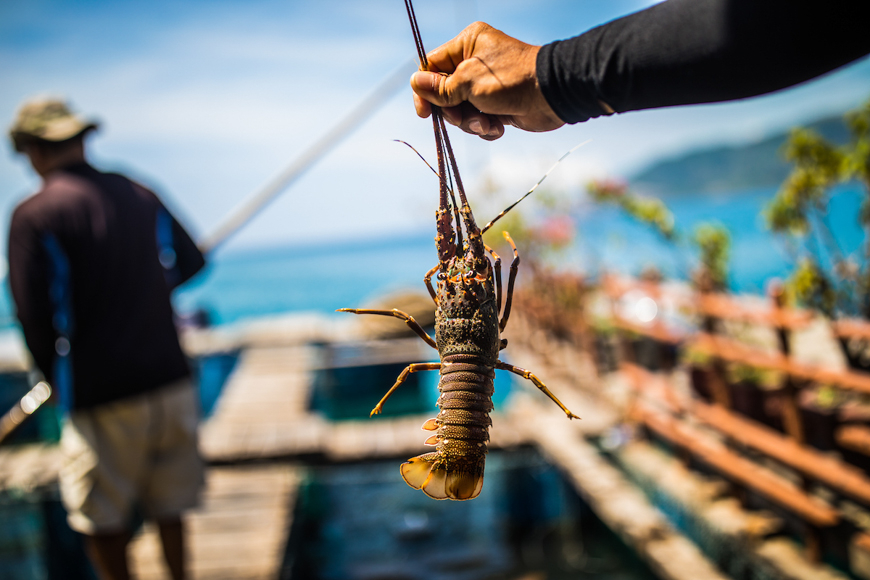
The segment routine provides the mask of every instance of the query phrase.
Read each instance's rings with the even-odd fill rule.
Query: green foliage
[[[720,224],[702,223],[695,228],[693,240],[699,248],[701,265],[706,271],[713,285],[713,290],[722,291],[728,287],[728,260],[731,240],[728,230]]]
[[[587,189],[592,199],[599,203],[606,203],[617,206],[640,222],[650,226],[667,241],[676,244],[682,239],[675,226],[673,214],[659,198],[641,196],[631,193],[624,183],[608,180],[591,182]],[[730,246],[730,234],[724,226],[717,224],[703,223],[698,225],[691,240],[699,249],[701,267],[712,286],[711,290],[722,291],[728,288],[728,262]]]
[[[796,257],[797,266],[789,282],[791,294],[801,303],[821,310],[830,316],[843,312],[856,312],[866,301],[867,283],[870,279],[870,270],[865,267],[863,273],[845,256],[825,219],[832,191],[837,185],[852,181],[862,182],[870,194],[870,100],[861,107],[847,114],[845,120],[851,135],[850,141],[843,145],[835,145],[814,132],[804,129],[796,129],[792,131],[784,147],[784,156],[794,167],[763,213],[769,229],[803,245],[800,255]],[[870,195],[862,203],[859,219],[866,231],[870,226]],[[833,263],[829,271],[823,270],[820,264]]]
[[[779,379],[779,375],[773,371],[741,363],[729,363],[726,368],[726,374],[728,382],[732,384],[745,383],[749,383],[761,386],[773,386],[777,384]]]
[[[650,226],[668,241],[674,241],[676,235],[674,227],[674,219],[672,214],[665,204],[658,198],[637,196],[628,191],[627,184],[611,181],[596,181],[589,184],[587,189],[592,198],[599,203],[611,203],[621,208],[637,220]]]
[[[815,394],[814,401],[818,407],[828,410],[836,409],[842,401],[844,397],[841,391],[832,385],[822,385],[816,390]]]
[[[847,178],[859,180],[870,190],[870,99],[862,107],[847,114],[846,121],[852,135],[850,146],[845,155],[844,172]],[[862,210],[862,222],[866,227],[870,221],[865,217],[868,213],[865,201],[865,206]]]
[[[490,247],[497,248],[505,244],[502,232],[507,230],[516,243],[524,248],[532,237],[531,227],[523,212],[516,208],[498,221],[493,227],[486,231],[483,235],[484,242]]]
[[[522,253],[523,261],[533,269],[543,268],[548,261],[556,259],[562,251],[573,242],[575,235],[574,224],[570,216],[571,202],[562,197],[540,190],[535,193],[537,211],[531,212],[526,208],[517,207],[508,213],[483,235],[484,243],[495,250],[510,263],[512,250],[506,242],[502,232],[508,232]]]
[[[705,351],[699,350],[691,347],[691,344],[679,350],[680,363],[686,366],[691,366],[705,368],[709,367],[714,359],[710,354]]]
[[[786,290],[796,302],[820,311],[833,318],[837,298],[835,290],[826,276],[812,259],[803,258],[787,282]]]
[[[802,236],[808,234],[810,227],[808,214],[814,209],[824,210],[829,189],[841,181],[846,166],[844,154],[833,145],[814,132],[803,129],[794,129],[791,134],[784,148],[785,158],[795,164],[794,168],[781,187],[773,201],[764,212],[768,225],[774,232],[785,233]]]

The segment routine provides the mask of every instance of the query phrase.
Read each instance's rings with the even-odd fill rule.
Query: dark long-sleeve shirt
[[[193,276],[204,264],[204,258],[183,228],[171,217],[154,193],[120,175],[103,173],[84,163],[51,173],[40,192],[22,202],[13,213],[9,236],[9,281],[25,339],[37,366],[51,382],[70,384],[65,403],[73,409],[87,408],[147,391],[190,375],[176,332],[170,301],[171,287]]]
[[[618,112],[679,105],[725,101],[763,94],[797,84],[844,65],[870,53],[870,38],[866,17],[867,3],[859,0],[831,0],[822,4],[789,0],[670,0],[600,26],[579,36],[543,46],[537,57],[537,76],[545,98],[562,121],[575,123],[605,114],[602,101]]]

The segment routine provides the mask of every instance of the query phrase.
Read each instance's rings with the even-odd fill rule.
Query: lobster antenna
[[[402,140],[398,139],[394,139],[394,141],[405,145],[411,149],[430,169],[439,179],[443,181],[443,178],[439,174],[437,170],[424,158],[422,154],[417,151],[413,146],[406,142]]]
[[[490,229],[496,222],[522,201],[536,190],[536,189],[561,162],[578,148],[589,143],[592,139],[588,139],[575,146],[560,157],[548,171],[539,179],[537,183],[533,185],[531,189],[522,196],[516,201],[510,205],[481,229],[481,233],[483,233]]]
[[[457,245],[462,249],[463,243],[462,222],[460,218],[459,207],[456,202],[452,185],[455,172],[457,184],[460,189],[460,196],[463,201],[465,197],[458,174],[454,157],[444,128],[443,115],[440,107],[433,105],[432,110],[433,125],[436,141],[436,148],[438,156],[439,176],[446,175],[448,182],[441,178],[441,192],[445,206],[447,193],[449,194],[456,224]],[[411,0],[404,0],[422,70],[428,70],[429,66],[416,17]],[[444,153],[446,149],[449,161],[444,163]]]
[[[405,0],[405,4],[411,26],[420,63],[422,70],[429,70],[428,60],[422,43],[422,37],[418,26],[416,17],[411,0]]]
[[[462,222],[459,211],[460,207],[456,202],[454,182],[454,176],[448,164],[446,173],[448,181],[447,187],[452,205],[453,212],[457,227],[458,236],[457,241],[458,246],[461,248],[463,244],[462,226]],[[442,150],[446,149],[449,144],[445,145],[444,139],[446,136],[443,125],[443,114],[439,107],[436,128],[436,139],[438,139]],[[449,151],[450,159],[452,159],[452,151]],[[441,131],[437,130],[440,125]],[[436,119],[433,114],[433,121]],[[461,182],[459,186],[461,189]]]
[[[430,169],[439,179],[442,184],[445,185],[450,193],[454,208],[456,208],[455,198],[453,196],[453,188],[452,183],[448,183],[429,162],[425,159],[421,153],[408,143],[399,139],[394,139],[394,141],[405,145],[411,149]],[[459,215],[456,213],[456,219],[459,219]],[[451,177],[448,171],[448,178]]]

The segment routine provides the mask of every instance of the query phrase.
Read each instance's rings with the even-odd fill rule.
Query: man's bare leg
[[[186,576],[185,564],[184,541],[184,527],[180,517],[158,520],[158,525],[164,556],[171,575],[173,580],[185,580]]]
[[[86,548],[90,559],[98,575],[101,580],[130,580],[126,554],[127,545],[131,537],[130,532],[125,530],[121,532],[105,534],[89,535],[85,537]]]

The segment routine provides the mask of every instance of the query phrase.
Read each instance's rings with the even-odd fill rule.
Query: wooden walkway
[[[246,341],[239,361],[212,416],[201,426],[201,447],[209,465],[203,505],[188,515],[190,566],[194,580],[241,579],[277,579],[292,520],[293,507],[303,475],[300,463],[312,459],[333,462],[354,461],[384,457],[410,457],[425,451],[422,423],[437,411],[418,416],[333,423],[308,409],[314,370],[336,362],[323,360],[323,349],[306,343],[303,332],[289,340],[276,331],[268,340]],[[660,577],[675,580],[726,578],[687,537],[674,528],[620,469],[604,458],[587,437],[607,435],[617,426],[624,411],[599,401],[602,389],[614,400],[631,389],[601,381],[571,348],[550,344],[533,351],[509,335],[511,361],[540,375],[555,394],[583,420],[571,421],[530,384],[510,400],[505,413],[493,415],[491,448],[507,448],[528,443],[537,446],[558,465],[600,518],[644,558]],[[50,485],[56,480],[58,462],[55,448],[0,450],[0,487],[31,488]],[[764,541],[771,525],[763,518],[748,516],[738,508],[710,507],[712,499],[703,493],[698,510],[716,512],[716,522],[726,522],[733,536],[752,539],[761,560],[791,562],[798,552]],[[167,578],[155,531],[146,525],[130,546],[133,577],[142,580]],[[811,567],[790,578],[838,578]],[[643,462],[624,452],[620,459],[633,470]],[[525,333],[521,320],[513,320],[513,336]],[[420,340],[421,357],[432,356]],[[697,484],[697,489],[710,490],[710,484]],[[220,344],[233,346],[231,341],[216,340]]]
[[[436,413],[392,419],[329,422],[321,415],[310,411],[309,402],[313,371],[323,363],[317,347],[301,345],[251,347],[243,352],[236,368],[227,383],[214,413],[201,427],[201,448],[206,459],[212,466],[207,471],[207,486],[202,507],[186,516],[190,532],[190,566],[194,580],[249,579],[277,579],[292,520],[292,508],[300,481],[298,469],[291,466],[293,461],[316,456],[327,461],[354,461],[379,457],[412,456],[429,450],[423,443],[427,435],[420,429],[423,422]],[[130,546],[133,577],[142,580],[156,580],[168,578],[160,553],[158,536],[153,526],[145,526]],[[493,419],[502,426],[493,435],[493,448],[509,447],[528,442],[516,429],[509,427],[504,416]]]
[[[184,516],[188,534],[189,567],[193,580],[272,580],[278,578],[288,536],[289,525],[300,478],[298,470],[286,464],[273,464],[235,467],[211,467],[207,473],[206,486],[201,507]],[[129,546],[132,576],[140,580],[157,580],[170,579],[164,563],[157,532],[153,524],[147,523]]]

